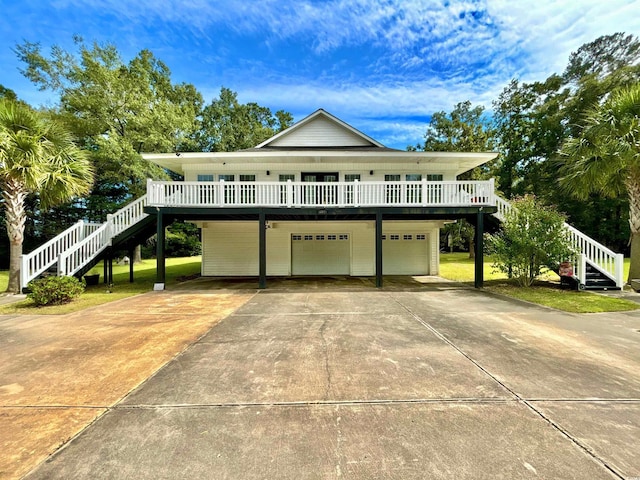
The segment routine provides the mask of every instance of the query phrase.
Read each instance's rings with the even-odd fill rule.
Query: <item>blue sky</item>
[[[88,42],[115,43],[126,62],[141,49],[149,49],[170,67],[174,81],[193,83],[203,94],[207,102],[217,95],[222,85],[238,92],[239,100],[290,111],[297,121],[321,107],[390,147],[403,149],[422,140],[430,114],[440,110],[450,111],[457,102],[468,100],[488,107],[512,77],[531,82],[564,70],[570,53],[584,43],[617,31],[640,34],[640,0],[466,0],[261,0],[58,0],[47,2],[35,0],[0,0],[0,83],[16,91],[21,98],[35,105],[55,103],[55,96],[39,91],[17,70],[22,67],[11,48],[24,41],[40,42],[46,53],[53,43],[73,51],[72,36],[79,34]]]

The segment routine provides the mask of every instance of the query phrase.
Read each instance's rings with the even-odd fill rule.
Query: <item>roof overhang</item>
[[[156,153],[142,153],[143,158],[171,171],[184,175],[185,171],[189,171],[204,166],[225,165],[227,169],[235,167],[241,168],[245,166],[249,167],[253,164],[271,163],[275,169],[277,165],[300,164],[320,164],[325,163],[338,164],[343,162],[369,164],[396,164],[401,165],[420,164],[436,164],[459,174],[495,159],[499,155],[495,152],[440,152],[392,151],[363,151],[306,149],[304,150],[274,150],[226,152],[187,152],[154,154]]]

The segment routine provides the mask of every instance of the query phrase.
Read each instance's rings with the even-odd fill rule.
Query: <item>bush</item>
[[[37,306],[54,305],[58,305],[68,303],[82,294],[85,289],[84,283],[74,277],[60,276],[62,277],[52,276],[47,277],[31,281],[28,285],[30,292],[27,297],[34,301]]]
[[[500,272],[507,273],[510,278],[515,278],[520,285],[527,287],[532,285],[536,277],[541,274],[544,268],[555,269],[563,261],[571,259],[574,254],[564,223],[565,217],[553,208],[543,205],[536,201],[535,196],[526,196],[512,201],[512,209],[506,215],[500,232],[487,238],[487,249],[489,253],[494,255],[493,267]]]

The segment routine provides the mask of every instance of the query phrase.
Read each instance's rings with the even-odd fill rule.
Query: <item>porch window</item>
[[[422,201],[422,185],[418,184],[411,184],[406,186],[407,187],[406,196],[406,200],[408,204],[420,204]],[[407,174],[405,178],[409,182],[418,182],[422,180],[422,174]]]
[[[256,198],[256,185],[243,185],[239,185],[240,191],[241,204],[255,204]],[[241,174],[239,177],[241,182],[255,182],[256,178],[256,174]]]
[[[224,186],[224,200],[225,204],[235,204],[236,198],[234,185],[228,185],[228,184]],[[218,174],[218,181],[233,182],[235,179],[235,175],[231,174]]]
[[[401,197],[401,184],[393,184],[391,185],[386,185],[385,192],[386,204],[396,204],[400,203]],[[385,182],[400,182],[401,178],[401,174],[385,174]]]
[[[282,185],[279,189],[280,201],[281,205],[287,205],[287,189],[286,185]],[[288,182],[289,180],[294,183],[295,179],[295,174],[279,174],[279,182]],[[294,196],[295,199],[295,192],[291,192]]]
[[[348,205],[354,205],[354,185],[345,185],[345,203]],[[344,177],[345,182],[351,182],[360,181],[362,175],[358,174],[345,174]]]
[[[215,200],[215,187],[207,185],[199,186],[198,187],[199,203],[202,205],[214,204]],[[197,174],[197,182],[214,182],[214,174]]]
[[[443,196],[442,185],[430,185],[428,191],[428,203],[442,203]],[[426,174],[426,180],[430,182],[443,182],[443,174]]]

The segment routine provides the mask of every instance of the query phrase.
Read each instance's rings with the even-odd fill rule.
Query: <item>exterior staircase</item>
[[[623,272],[624,268],[623,264],[624,258],[622,254],[618,254],[566,223],[565,224],[568,237],[575,251],[578,252],[575,258],[571,260],[573,274],[567,279],[570,284],[581,290],[588,289],[598,290],[623,289],[624,285]],[[514,208],[508,201],[496,196],[497,212],[493,214],[498,220],[503,221],[506,214]]]
[[[55,267],[57,275],[81,276],[93,267],[102,257],[109,248],[117,245],[141,233],[147,227],[154,223],[155,219],[144,213],[144,208],[147,204],[147,196],[144,195],[116,212],[107,216],[107,220],[103,224],[80,221],[33,251],[21,256],[21,290],[25,289],[30,281]]]

